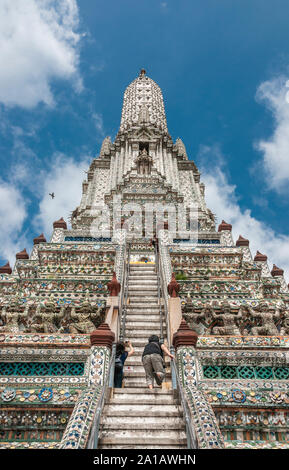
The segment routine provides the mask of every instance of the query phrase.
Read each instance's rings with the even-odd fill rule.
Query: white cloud
[[[92,113],[92,119],[93,119],[96,130],[99,137],[102,138],[104,137],[104,129],[103,118],[101,114],[97,113]]]
[[[91,157],[84,157],[81,161],[76,162],[71,158],[69,158],[62,154],[58,153],[53,155],[54,162],[49,172],[44,175],[42,187],[42,195],[39,207],[39,212],[34,219],[33,224],[35,228],[40,232],[44,232],[48,241],[53,229],[52,224],[62,216],[67,223],[70,214],[80,203],[82,192],[82,182],[85,178],[84,170],[87,170],[91,161]],[[53,200],[49,194],[55,192],[55,197]]]
[[[263,153],[263,162],[265,178],[267,184],[270,188],[280,192],[287,190],[287,186],[289,181],[289,100],[288,83],[283,76],[273,80],[264,82],[259,86],[256,97],[259,102],[264,102],[267,108],[272,112],[274,119],[274,130],[271,137],[266,140],[261,140],[256,143],[256,148]]]
[[[269,265],[271,268],[273,263],[285,270],[285,275],[288,280],[289,274],[289,236],[277,233],[267,224],[253,217],[250,210],[241,210],[236,193],[236,186],[229,184],[226,176],[221,166],[217,166],[212,169],[203,168],[202,173],[202,180],[206,185],[205,197],[207,205],[216,215],[219,224],[223,218],[227,223],[231,223],[233,235],[235,241],[241,235],[250,240],[250,247],[253,257],[257,250],[268,256]]]
[[[51,89],[51,79],[58,79],[73,80],[76,88],[81,89],[81,80],[78,73],[79,54],[78,49],[81,36],[78,31],[79,25],[79,16],[76,0],[0,0],[0,102],[8,106],[16,105],[29,108],[43,102],[48,105],[53,105],[53,95]]]
[[[24,233],[21,235],[24,221],[27,215],[26,205],[20,192],[15,186],[4,181],[0,180],[0,218],[1,222],[0,241],[0,254],[1,258],[9,260],[12,267],[14,265],[16,252],[23,250],[26,246],[27,241]]]

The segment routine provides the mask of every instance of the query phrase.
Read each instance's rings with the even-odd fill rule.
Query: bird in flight
[[[55,196],[54,192],[48,194],[50,195],[53,200]]]

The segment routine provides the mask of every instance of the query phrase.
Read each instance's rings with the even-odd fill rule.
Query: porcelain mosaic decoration
[[[250,252],[248,234],[242,234],[234,242],[229,221],[222,221],[217,227],[215,218],[205,201],[205,189],[200,173],[180,138],[173,142],[168,130],[163,97],[160,87],[142,71],[125,91],[119,131],[113,142],[109,136],[104,139],[99,155],[92,160],[82,187],[82,196],[78,207],[71,209],[70,229],[62,218],[54,222],[52,235],[48,241],[43,233],[35,238],[32,252],[28,254],[25,249],[17,254],[14,267],[7,264],[0,268],[0,448],[85,448],[93,419],[108,371],[110,348],[104,345],[90,346],[90,334],[103,323],[114,299],[121,296],[110,291],[111,279],[123,283],[125,259],[130,242],[131,262],[133,266],[154,266],[156,261],[153,245],[148,243],[153,236],[158,237],[158,251],[166,285],[170,284],[173,273],[177,282],[183,318],[199,336],[196,348],[184,345],[177,350],[177,361],[197,440],[200,448],[272,448],[281,449],[289,447],[289,359],[289,291],[281,269],[275,265],[269,270],[266,255],[258,251],[255,255]],[[193,207],[197,214],[197,233],[171,230],[168,207]],[[154,210],[157,203],[164,210],[164,224],[159,226]],[[191,213],[184,215],[185,227],[191,227]],[[132,216],[132,204],[138,204],[138,216]],[[144,220],[151,220],[153,229],[146,231]]]

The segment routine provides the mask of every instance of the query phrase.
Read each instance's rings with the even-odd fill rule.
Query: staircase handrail
[[[180,379],[176,362],[174,357],[171,361],[172,385],[173,389],[177,390],[181,401],[184,412],[185,423],[186,427],[187,445],[187,449],[198,449],[198,442],[195,434],[190,411],[187,400],[184,393],[183,386]],[[170,333],[170,323],[168,309],[168,305],[167,286],[165,285],[164,278],[163,268],[159,251],[157,245],[155,248],[156,263],[158,280],[158,287],[160,284],[160,290],[162,294],[165,316],[167,331],[167,336],[168,346],[172,355],[175,351],[171,343]],[[161,314],[161,333],[162,331],[162,325],[163,319]]]
[[[130,269],[130,259],[131,243],[127,241],[127,245],[125,253],[124,270],[122,281],[122,285],[121,292],[119,308],[121,322],[120,329],[119,341],[122,342],[124,341],[126,324],[127,303],[128,299],[128,281]]]

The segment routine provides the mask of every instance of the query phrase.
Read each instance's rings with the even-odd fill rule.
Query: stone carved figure
[[[282,325],[280,331],[280,335],[283,336],[289,336],[289,313],[287,310],[284,314]]]
[[[92,312],[93,309],[89,302],[85,302],[81,307],[80,311],[76,311],[76,307],[72,307],[71,312],[67,311],[65,318],[64,318],[59,332],[64,332],[64,329],[68,330],[68,333],[80,334],[84,334],[91,333],[96,327],[95,323],[101,318],[102,310],[102,306],[97,309],[96,312]]]
[[[274,312],[270,311],[268,307],[265,303],[261,302],[254,310],[250,307],[248,307],[251,317],[256,318],[260,318],[262,325],[260,326],[256,326],[252,327],[251,332],[252,335],[261,335],[276,336],[281,335],[276,326],[276,320],[280,320],[284,315],[284,308],[282,307],[277,308]]]
[[[31,315],[28,322],[26,330],[33,333],[56,333],[58,330],[57,324],[64,315],[64,311],[63,307],[58,313],[55,306],[52,302],[47,302],[44,308],[39,304],[36,309],[34,314]]]
[[[215,312],[212,313],[215,321],[221,319],[223,323],[223,326],[216,326],[212,328],[212,333],[215,335],[230,335],[235,336],[235,335],[239,336],[240,332],[239,328],[236,323],[236,320],[243,318],[243,313],[242,306],[237,313],[231,312],[230,306],[228,302],[222,302],[222,311],[216,314]]]
[[[137,170],[138,174],[143,175],[150,175],[151,173],[151,169],[153,164],[153,160],[151,156],[148,154],[146,149],[144,148],[139,154],[136,160]]]
[[[184,309],[184,318],[188,323],[190,327],[198,333],[198,335],[203,335],[205,336],[210,334],[210,326],[213,320],[214,316],[214,312],[213,308],[209,305],[207,305],[203,308],[201,312],[187,313],[189,306],[188,303]]]
[[[1,317],[3,324],[0,328],[0,332],[5,332],[18,333],[25,330],[26,326],[28,311],[28,307],[27,305],[23,312],[19,311],[19,306],[12,304],[8,308],[4,307],[1,313]]]

